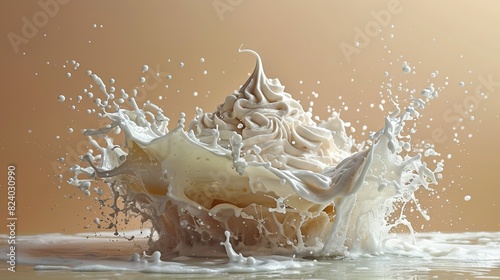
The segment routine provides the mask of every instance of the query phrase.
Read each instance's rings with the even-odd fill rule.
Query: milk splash
[[[92,181],[104,180],[113,193],[115,214],[122,212],[141,216],[143,222],[149,221],[153,227],[149,242],[150,252],[159,251],[164,257],[183,256],[229,256],[230,260],[238,259],[253,262],[241,254],[273,254],[305,256],[329,256],[362,253],[380,254],[384,252],[384,243],[391,229],[399,225],[407,226],[412,233],[412,225],[405,219],[404,210],[407,203],[414,202],[424,217],[429,218],[418,206],[414,193],[421,187],[428,189],[430,184],[437,184],[435,174],[442,171],[443,163],[439,162],[433,171],[421,160],[421,154],[414,152],[405,124],[417,120],[420,110],[437,94],[431,86],[423,91],[421,96],[413,96],[409,105],[402,109],[396,103],[392,113],[385,117],[385,126],[360,144],[346,134],[344,123],[336,111],[327,120],[316,123],[297,101],[288,93],[278,79],[267,79],[259,55],[251,50],[239,50],[255,55],[257,62],[254,72],[240,90],[226,97],[225,101],[212,113],[206,113],[197,107],[197,116],[186,124],[185,115],[181,115],[176,128],[168,130],[169,121],[160,107],[147,100],[141,109],[133,97],[122,91],[122,99],[108,92],[105,84],[98,75],[88,72],[106,98],[94,100],[100,111],[100,116],[110,121],[109,125],[96,129],[88,129],[84,133],[97,149],[97,154],[91,151],[82,157],[87,167],[75,166],[70,169],[75,175],[68,181],[89,195]],[[118,143],[113,139],[113,132],[123,134],[126,141]],[[123,207],[117,207],[120,199]]]

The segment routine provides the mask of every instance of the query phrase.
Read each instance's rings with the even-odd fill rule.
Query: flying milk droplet
[[[65,96],[64,95],[60,95],[59,94],[58,99],[60,102],[64,102],[65,100]]]
[[[404,74],[405,72],[406,74],[411,72],[411,67],[405,62],[402,71],[403,69]]]

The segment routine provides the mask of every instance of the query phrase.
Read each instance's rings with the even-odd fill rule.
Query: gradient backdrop
[[[140,101],[153,100],[162,106],[174,125],[181,111],[193,116],[196,105],[210,112],[244,82],[253,69],[255,61],[251,55],[238,53],[239,45],[259,51],[268,77],[277,77],[306,108],[314,100],[314,114],[326,118],[328,107],[342,109],[342,117],[356,128],[355,136],[362,141],[362,125],[373,131],[379,129],[390,106],[387,90],[382,85],[392,77],[393,91],[401,84],[420,91],[433,82],[438,86],[449,84],[424,111],[415,137],[432,143],[445,160],[445,170],[434,195],[419,191],[418,198],[432,218],[428,222],[417,216],[412,217],[418,231],[500,231],[499,209],[500,107],[500,66],[498,1],[389,1],[245,1],[241,0],[177,1],[80,1],[74,0],[4,1],[0,3],[1,66],[0,73],[2,93],[0,117],[0,220],[7,221],[7,166],[16,165],[17,191],[16,198],[17,234],[96,231],[92,218],[100,216],[97,204],[66,183],[67,174],[58,171],[60,156],[70,163],[77,163],[76,156],[86,149],[81,129],[98,127],[99,120],[86,112],[93,102],[82,92],[93,82],[85,73],[89,68],[107,81],[114,77],[118,89],[140,88]],[[403,74],[404,60],[415,69],[415,73]],[[384,113],[378,107],[383,98],[386,103]],[[60,94],[66,95],[66,102],[57,101]],[[142,73],[143,64],[149,65],[150,71]],[[81,65],[74,71],[73,59]],[[144,76],[148,81],[143,85],[138,81]],[[84,98],[79,104],[76,99],[79,94]],[[398,93],[401,99],[406,99],[405,93]],[[458,141],[453,141],[454,133],[458,133]],[[438,70],[436,78],[430,78]]]

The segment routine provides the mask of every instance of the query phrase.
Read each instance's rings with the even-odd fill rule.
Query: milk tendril
[[[344,123],[335,111],[326,121],[316,123],[296,99],[287,93],[278,79],[267,79],[259,55],[251,50],[239,50],[255,55],[257,62],[254,72],[239,91],[227,96],[224,102],[212,113],[205,113],[198,107],[196,117],[186,124],[184,113],[180,117],[177,127],[169,131],[167,118],[160,107],[148,101],[140,109],[134,98],[123,92],[122,100],[107,92],[105,83],[94,73],[91,77],[105,95],[104,99],[95,99],[103,117],[112,123],[98,129],[88,129],[84,133],[96,148],[96,155],[91,151],[82,157],[87,167],[75,166],[70,169],[75,175],[68,181],[89,195],[91,182],[103,179],[112,191],[115,211],[138,215],[152,226],[152,233],[149,241],[150,251],[160,251],[163,256],[226,256],[223,245],[228,231],[234,249],[240,253],[328,256],[360,252],[376,254],[384,252],[384,243],[390,230],[399,225],[407,226],[412,233],[412,225],[405,219],[404,210],[407,203],[413,202],[425,219],[429,218],[420,208],[414,194],[421,187],[428,189],[430,184],[437,184],[435,174],[442,171],[443,162],[438,162],[435,170],[430,170],[421,159],[421,154],[413,152],[404,124],[414,121],[428,101],[438,94],[428,88],[419,96],[413,97],[407,108],[401,109],[394,103],[394,111],[385,118],[385,127],[371,135],[371,140],[358,144],[346,134]],[[115,143],[112,136],[117,131],[124,135],[125,142]],[[103,138],[106,145],[99,145],[97,138]],[[123,200],[121,209],[116,203]]]

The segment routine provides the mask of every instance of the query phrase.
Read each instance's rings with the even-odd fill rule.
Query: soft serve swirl
[[[274,167],[282,170],[289,169],[309,170],[320,173],[327,166],[336,165],[345,155],[336,146],[331,135],[332,131],[319,127],[303,109],[300,103],[292,98],[290,94],[284,92],[284,88],[278,79],[268,79],[265,75],[260,58],[256,53],[250,50],[242,50],[253,53],[257,58],[257,62],[254,72],[238,92],[228,96],[223,104],[219,105],[215,113],[204,113],[200,109],[197,118],[191,123],[190,128],[201,141],[208,143],[213,141],[214,134],[212,130],[218,128],[220,135],[220,142],[222,146],[229,145],[229,138],[236,132],[242,136],[244,157],[247,161],[268,162]]]
[[[132,109],[126,109],[114,102],[114,96],[107,93],[105,85],[96,74],[91,76],[106,96],[106,100],[95,102],[102,110],[103,117],[112,121],[107,127],[85,131],[88,136],[106,138],[107,147],[100,146],[97,141],[90,141],[101,153],[84,155],[89,167],[73,166],[75,175],[70,181],[88,194],[91,180],[104,179],[115,196],[114,210],[142,215],[143,221],[150,221],[153,229],[149,249],[162,251],[163,256],[182,255],[194,256],[225,254],[220,244],[225,238],[225,231],[229,232],[236,249],[243,252],[283,254],[318,255],[344,254],[349,250],[376,253],[383,252],[384,239],[392,227],[401,224],[411,227],[402,213],[394,223],[389,223],[387,218],[395,211],[395,203],[417,202],[413,193],[421,186],[427,188],[430,183],[437,183],[433,173],[442,171],[442,164],[432,171],[421,160],[420,155],[410,156],[411,146],[407,137],[402,136],[405,123],[418,117],[413,104],[386,117],[386,126],[373,136],[372,146],[355,145],[354,140],[346,135],[342,121],[336,113],[320,124],[315,123],[301,105],[286,92],[278,79],[269,79],[265,76],[260,57],[253,50],[241,50],[254,54],[257,60],[254,72],[238,92],[229,95],[214,113],[205,113],[200,109],[185,131],[184,116],[180,118],[178,127],[169,132],[167,128],[168,122],[161,108],[148,101],[141,110],[133,97],[128,99]],[[125,135],[125,143],[116,145],[109,133],[119,128]],[[431,97],[415,98],[415,104],[425,104]],[[125,207],[118,210],[116,200],[123,199]],[[82,179],[82,173],[87,174],[92,179]]]

